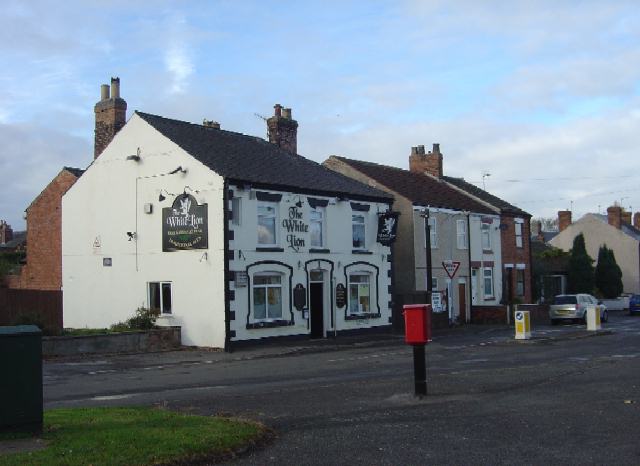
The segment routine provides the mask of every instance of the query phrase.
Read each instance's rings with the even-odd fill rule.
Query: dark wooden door
[[[323,283],[310,283],[310,327],[311,338],[324,338],[324,326],[323,317],[324,312],[323,293]]]
[[[458,290],[459,312],[459,323],[466,323],[466,285],[463,283],[458,283]]]

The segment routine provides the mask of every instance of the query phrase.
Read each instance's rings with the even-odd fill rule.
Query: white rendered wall
[[[233,259],[229,265],[231,271],[247,272],[250,280],[254,273],[267,272],[283,273],[283,318],[290,318],[289,308],[290,292],[287,281],[290,274],[292,286],[301,283],[309,292],[307,279],[311,270],[322,270],[324,274],[325,335],[331,335],[336,332],[389,325],[391,315],[389,287],[391,283],[389,276],[391,265],[389,261],[390,248],[376,242],[378,214],[387,210],[387,204],[352,200],[357,203],[370,205],[370,212],[364,212],[366,223],[366,249],[370,254],[352,254],[352,213],[361,213],[353,211],[349,201],[340,201],[335,198],[256,188],[231,186],[234,198],[240,198],[241,208],[240,226],[229,223],[234,237],[229,246],[233,253]],[[309,333],[309,321],[304,312],[293,308],[294,325],[265,328],[247,328],[247,314],[251,308],[251,286],[237,287],[233,280],[229,286],[234,295],[229,307],[235,314],[235,318],[231,323],[231,330],[235,332],[234,340],[251,340],[263,338],[305,334]],[[311,242],[309,233],[295,233],[306,244],[297,253],[287,243],[287,231],[282,225],[282,220],[288,218],[288,209],[298,201],[302,203],[303,222],[309,225],[310,209],[308,197],[330,200],[325,210],[325,246],[329,253],[317,253],[309,252]],[[349,273],[360,271],[371,274],[371,296],[372,308],[377,311],[379,305],[380,317],[355,320],[345,320],[345,309],[335,307],[335,287],[340,282],[346,287],[345,269]],[[257,250],[257,206],[256,191],[282,194],[281,200],[277,205],[277,247],[284,251],[265,252]],[[366,262],[372,265],[360,264],[356,262]],[[332,315],[335,325],[330,325]],[[256,264],[263,261],[271,262],[264,264]]]
[[[172,283],[173,315],[159,319],[160,325],[181,325],[183,344],[190,345],[220,347],[224,346],[224,284],[222,210],[223,179],[189,155],[135,114],[63,198],[63,294],[65,327],[105,327],[131,317],[139,306],[148,306],[147,282],[168,281]],[[208,249],[168,252],[162,252],[162,208],[171,206],[175,195],[185,191],[194,195],[198,203],[208,203]],[[168,174],[179,166],[186,167],[187,173]],[[127,156],[137,154],[139,149],[140,161],[126,160]],[[146,214],[143,207],[148,203],[152,204],[152,214]],[[137,240],[130,241],[127,232],[137,232]],[[103,266],[103,258],[111,258],[112,267]],[[161,190],[166,199],[162,202],[158,201]]]

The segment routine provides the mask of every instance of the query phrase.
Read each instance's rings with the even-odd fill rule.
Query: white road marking
[[[97,401],[99,401],[118,400],[130,398],[135,395],[133,394],[123,394],[121,395],[97,396],[96,396],[90,399]]]
[[[87,373],[90,375],[97,375],[109,373],[114,373],[117,371],[115,370],[100,370],[98,371],[91,371]]]

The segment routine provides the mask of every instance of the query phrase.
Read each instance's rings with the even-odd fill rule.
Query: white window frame
[[[481,244],[483,250],[487,251],[491,250],[491,224],[482,222],[481,227]]]
[[[147,300],[149,309],[158,309],[162,315],[172,315],[173,303],[173,297],[172,282],[168,281],[153,281],[147,283]],[[152,307],[152,293],[151,289],[152,285],[158,285],[159,289],[159,307],[157,308]],[[169,303],[168,310],[165,304],[164,299],[163,290],[167,285],[169,289]]]
[[[253,274],[251,294],[251,301],[253,313],[253,320],[259,322],[266,322],[278,320],[283,320],[284,308],[283,277],[282,273],[274,271],[265,271]],[[278,288],[280,291],[280,316],[278,317],[269,316],[269,306],[268,299],[269,295],[268,288]],[[255,292],[256,288],[264,289],[265,299],[265,318],[257,318],[255,314],[256,309],[255,300]],[[256,284],[256,277],[278,277],[281,283],[274,283]]]
[[[352,213],[352,243],[353,249],[357,249],[359,250],[366,249],[366,218],[365,214],[361,213]],[[363,244],[359,246],[354,245],[355,234],[354,236],[356,224],[358,226],[362,225],[363,233]],[[362,222],[355,222],[356,218],[362,218]]]
[[[353,272],[350,272],[348,276],[348,286],[347,288],[348,292],[349,314],[352,315],[357,315],[368,314],[372,313],[372,286],[371,273],[363,271],[357,271]],[[368,294],[369,310],[362,310],[360,302],[360,285],[364,283],[368,284]],[[352,305],[352,291],[351,287],[353,283],[353,285],[358,285],[358,309],[354,310]],[[364,282],[352,282],[352,277],[356,277],[354,276],[366,277],[368,281]]]
[[[257,244],[261,247],[277,246],[279,237],[278,232],[278,208],[279,204],[275,202],[259,201],[257,204],[256,218],[257,220],[257,228],[260,228],[260,218],[263,217],[268,218],[272,217],[260,213],[260,207],[274,208],[273,220],[274,219],[274,243],[264,243],[260,242],[260,236],[257,230]]]
[[[320,244],[314,244],[312,234],[310,234],[310,244],[312,248],[324,248],[326,244],[326,230],[325,226],[326,212],[326,208],[322,207],[316,207],[311,209],[310,218],[310,230],[313,231],[313,224],[320,224],[320,237],[321,241]],[[320,219],[313,219],[314,212],[320,214]]]
[[[456,220],[456,225],[457,249],[467,249],[467,227],[466,220]]]
[[[522,226],[523,224],[519,222],[514,223],[515,231],[515,243],[517,248],[522,248],[523,246]]]
[[[485,299],[494,299],[494,283],[493,268],[489,267],[484,267],[482,276],[483,280],[483,294],[485,297]],[[489,279],[490,287],[491,292],[487,295],[487,279]]]
[[[437,221],[436,217],[429,217],[428,219],[430,238],[430,245],[431,249],[437,249],[438,247],[437,225]],[[426,247],[426,234],[425,236],[425,249]],[[424,221],[427,222],[427,218],[425,218]],[[426,232],[426,227],[425,230]]]

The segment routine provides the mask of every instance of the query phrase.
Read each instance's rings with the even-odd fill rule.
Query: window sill
[[[354,249],[353,251],[352,249],[352,254],[360,254],[369,255],[374,253],[372,252],[367,250],[359,249]]]
[[[252,323],[247,324],[246,327],[248,329],[255,329],[270,328],[286,326],[294,325],[293,321],[283,320],[274,320],[270,321],[260,321]]]
[[[276,247],[256,247],[256,252],[284,252],[284,248]]]
[[[485,250],[484,248],[482,252],[484,254],[494,254],[493,250],[489,249]]]
[[[309,253],[316,253],[325,254],[330,253],[330,251],[329,249],[319,248],[311,248],[310,250],[309,248]]]
[[[362,320],[367,319],[380,318],[382,314],[376,313],[363,313],[359,314],[355,314],[347,315],[344,319],[348,321],[351,320]]]

